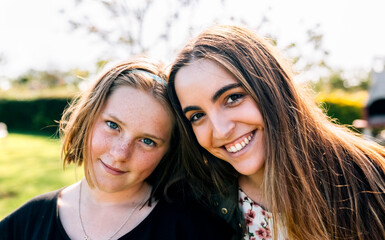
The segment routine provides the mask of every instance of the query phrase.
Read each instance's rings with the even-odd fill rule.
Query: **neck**
[[[109,235],[108,239],[112,239],[116,236],[120,236],[122,231],[125,227],[131,230],[133,224],[135,227],[137,223],[135,219],[130,217],[135,213],[140,211],[140,207],[143,206],[149,195],[151,188],[148,184],[143,183],[125,190],[111,193],[103,191],[97,187],[93,188],[90,188],[86,181],[81,180],[79,188],[78,212],[81,228],[81,233],[85,239],[90,239],[90,237],[98,236],[104,239]],[[145,207],[145,212],[137,213],[136,217],[139,217],[146,213],[150,208]],[[91,222],[86,220],[90,220],[93,215],[93,219]],[[113,231],[107,231],[111,229],[117,229]],[[87,225],[83,224],[87,221]]]
[[[263,207],[268,207],[266,206],[267,204],[264,195],[263,183],[264,181],[264,167],[257,172],[251,175],[240,175],[239,178],[238,183],[240,187],[248,196],[250,198],[254,201],[259,204]]]
[[[135,203],[139,201],[142,201],[144,197],[148,197],[148,193],[150,190],[151,186],[144,182],[143,182],[123,191],[115,192],[106,192],[100,189],[96,186],[91,189],[87,182],[84,178],[81,185],[84,198],[89,200],[89,203],[104,205],[122,205]]]

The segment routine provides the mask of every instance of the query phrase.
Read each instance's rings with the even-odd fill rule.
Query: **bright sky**
[[[304,38],[305,30],[320,23],[319,31],[324,35],[323,49],[330,51],[328,61],[332,66],[351,71],[358,69],[370,70],[375,56],[385,57],[385,0],[379,0],[285,0],[226,0],[225,8],[220,9],[220,0],[205,1],[201,0],[201,3],[189,20],[192,21],[203,29],[213,23],[213,19],[218,19],[220,23],[230,23],[220,21],[220,19],[230,14],[244,17],[251,26],[257,26],[263,14],[267,15],[270,21],[263,30],[276,35],[281,42],[297,42]],[[106,46],[99,44],[96,38],[90,38],[78,33],[70,32],[67,20],[58,12],[63,2],[72,2],[69,0],[60,2],[56,0],[15,0],[9,1],[1,0],[0,5],[0,55],[3,60],[0,64],[0,78],[15,77],[29,69],[57,69],[66,70],[77,67],[91,70],[95,65],[96,60],[104,53]],[[164,56],[155,56],[161,58]]]

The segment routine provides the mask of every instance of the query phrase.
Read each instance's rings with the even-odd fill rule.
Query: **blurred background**
[[[60,141],[57,135],[57,127],[63,110],[71,99],[89,84],[105,66],[139,54],[145,54],[161,60],[166,64],[170,64],[177,53],[188,40],[213,24],[242,24],[254,29],[260,36],[268,38],[293,65],[296,82],[312,87],[315,100],[333,120],[339,123],[348,125],[355,131],[363,133],[365,137],[385,144],[385,13],[385,2],[381,0],[326,0],[322,1],[304,0],[209,0],[112,0],[108,1],[82,0],[57,1],[53,0],[14,0],[0,2],[0,216],[0,220],[32,196],[71,184],[82,177],[82,169],[70,166],[63,173],[60,158]]]

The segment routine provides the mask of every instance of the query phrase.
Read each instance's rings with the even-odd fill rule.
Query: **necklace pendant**
[[[83,239],[84,240],[89,240],[88,236],[84,236]]]

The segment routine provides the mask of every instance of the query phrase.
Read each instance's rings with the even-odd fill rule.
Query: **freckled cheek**
[[[149,172],[149,174],[154,170],[161,160],[164,154],[162,153],[155,153],[151,154],[147,153],[144,153],[137,157],[138,161],[136,161],[135,166],[139,171],[148,172]]]
[[[97,154],[103,151],[104,151],[107,146],[108,141],[109,141],[107,136],[105,136],[99,131],[94,131],[93,134],[90,139],[91,139],[91,154]]]

